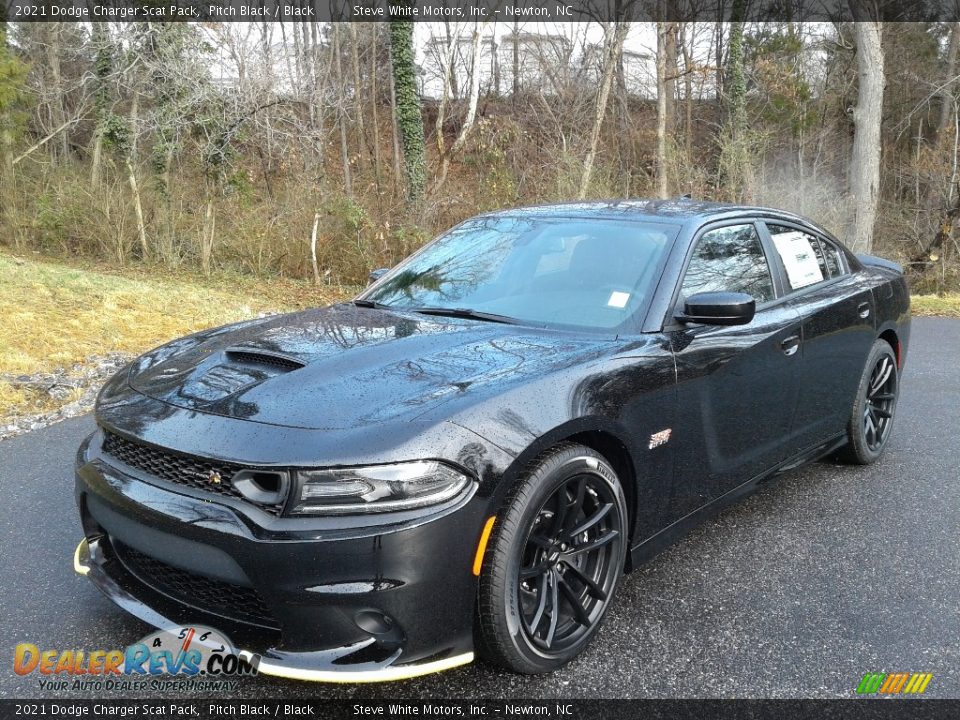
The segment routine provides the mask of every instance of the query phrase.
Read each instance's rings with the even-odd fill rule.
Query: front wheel
[[[479,625],[481,653],[488,659],[515,672],[530,674],[548,672],[564,665],[580,653],[596,633],[623,572],[627,545],[627,514],[624,496],[617,474],[603,456],[584,446],[566,443],[542,455],[520,481],[495,521],[493,533],[484,557],[479,586]]]
[[[842,459],[855,464],[871,464],[881,456],[890,434],[899,392],[899,376],[895,354],[889,344],[883,340],[876,340],[865,365],[857,395],[852,410],[847,429],[848,443],[839,453]]]

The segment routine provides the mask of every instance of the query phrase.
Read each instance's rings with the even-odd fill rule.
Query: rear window
[[[787,275],[788,284],[791,290],[798,290],[841,275],[843,270],[839,249],[827,241],[811,233],[787,225],[767,224],[772,239]]]

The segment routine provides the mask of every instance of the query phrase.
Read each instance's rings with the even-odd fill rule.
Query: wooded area
[[[880,23],[865,15],[845,24],[743,22],[735,0],[731,22],[583,23],[562,28],[499,23],[435,23],[425,29],[403,21],[376,23],[0,23],[0,244],[22,252],[93,257],[115,263],[314,278],[319,283],[363,283],[370,268],[392,264],[450,225],[483,210],[560,200],[681,195],[775,206],[806,214],[826,225],[856,251],[884,254],[908,265],[915,290],[943,292],[960,288],[960,249],[952,229],[959,212],[957,66],[960,23]]]

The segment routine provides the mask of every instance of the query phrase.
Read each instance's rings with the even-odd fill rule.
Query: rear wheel
[[[895,354],[889,344],[883,340],[877,340],[873,347],[865,365],[856,399],[853,406],[847,429],[848,443],[840,452],[841,458],[854,464],[869,464],[876,461],[882,454],[890,434],[899,392],[899,376]]]
[[[596,633],[623,572],[627,542],[627,511],[621,484],[613,469],[600,454],[580,445],[564,444],[541,456],[518,484],[496,521],[484,559],[479,588],[479,647],[486,658],[513,671],[530,674],[548,672],[565,664],[581,652]]]

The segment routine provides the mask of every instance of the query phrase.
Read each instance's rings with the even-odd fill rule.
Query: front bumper
[[[257,672],[292,679],[336,683],[359,683],[395,681],[443,671],[473,662],[474,655],[472,651],[437,660],[419,663],[387,665],[369,669],[326,669],[316,666],[323,661],[318,657],[311,658],[309,653],[300,653],[301,657],[286,657],[282,659],[261,659]],[[121,608],[155,627],[168,628],[177,624],[138,599],[120,585],[110,574],[105,565],[104,552],[99,539],[90,542],[85,538],[78,546],[74,555],[74,569],[79,575],[88,577],[105,595]],[[242,648],[239,654],[251,657],[253,652]],[[318,655],[330,655],[328,651]]]
[[[417,522],[385,527],[341,527],[328,519],[312,521],[271,517],[255,508],[245,509],[172,489],[115,466],[84,446],[78,459],[76,493],[85,535],[74,556],[74,570],[90,579],[113,603],[159,629],[197,622],[223,630],[240,648],[260,655],[259,672],[296,679],[351,683],[396,680],[452,668],[472,661],[476,582],[472,567],[488,504],[471,492]]]

